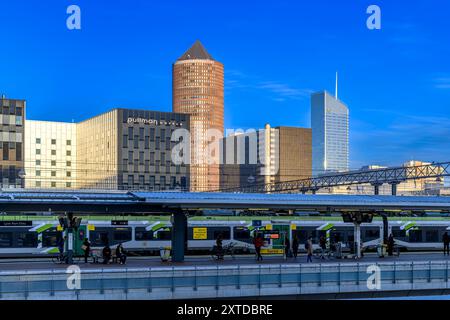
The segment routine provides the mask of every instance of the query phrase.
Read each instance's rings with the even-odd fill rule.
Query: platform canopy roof
[[[292,194],[260,194],[226,193],[155,192],[82,191],[0,191],[0,212],[58,212],[99,213],[156,214],[178,212],[185,210],[217,209],[252,210],[315,210],[320,212],[341,211],[362,211],[360,212],[391,210],[418,211],[425,210],[450,211],[450,197],[420,197],[398,196],[350,195],[314,195]]]

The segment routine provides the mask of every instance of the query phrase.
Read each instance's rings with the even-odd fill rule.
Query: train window
[[[437,230],[428,230],[430,231],[426,231],[426,242],[439,242],[439,235]]]
[[[132,237],[131,230],[131,228],[115,228],[113,234],[113,238],[114,244],[121,242],[130,241]]]
[[[292,233],[293,237],[296,236],[300,244],[302,244],[306,243],[308,234],[306,230],[293,230]]]
[[[160,230],[156,232],[155,232],[154,236],[155,240],[171,240],[172,236],[171,228],[165,228],[167,229]]]
[[[135,230],[135,239],[136,241],[140,241],[153,240],[153,231],[148,231],[143,227],[137,227]]]
[[[207,232],[208,241],[209,240],[213,240],[217,239],[219,235],[222,235],[222,239],[225,240],[229,240],[230,238],[230,227],[208,227]]]
[[[409,241],[412,242],[422,242],[422,230],[410,230],[409,233]]]
[[[235,240],[251,242],[250,230],[248,228],[244,227],[235,227],[234,230],[234,238]]]
[[[406,231],[404,230],[399,229],[401,228],[392,228],[392,233],[394,238],[405,238],[406,236]]]
[[[97,247],[101,246],[105,246],[109,241],[109,235],[108,231],[91,231],[90,234],[90,239],[92,246],[97,246]]]
[[[12,232],[0,232],[0,247],[4,248],[8,247],[12,247]]]
[[[61,232],[49,230],[48,230],[42,233],[42,246],[45,247],[56,247],[58,244],[58,240],[62,237]]]
[[[380,230],[378,229],[367,229],[366,231],[365,229],[365,234],[364,241],[368,241],[378,239],[380,236]]]
[[[33,247],[37,247],[37,233],[35,232],[18,232],[17,234],[16,232],[17,247],[29,247],[27,248]]]

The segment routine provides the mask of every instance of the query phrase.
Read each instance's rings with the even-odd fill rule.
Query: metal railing
[[[367,281],[372,273],[368,271],[368,267],[376,265],[381,272],[381,285],[380,290],[395,290],[400,284],[402,290],[426,289],[428,284],[433,284],[433,288],[447,289],[449,274],[449,261],[431,261],[429,262],[418,262],[348,263],[248,265],[141,268],[98,269],[82,270],[80,274],[80,287],[72,290],[68,288],[68,277],[72,275],[64,270],[26,271],[6,271],[0,272],[0,300],[12,294],[19,299],[26,299],[33,293],[46,293],[51,297],[63,292],[74,292],[78,295],[83,292],[91,292],[96,291],[101,295],[108,290],[118,290],[126,294],[131,290],[141,290],[150,294],[155,290],[169,292],[189,288],[196,292],[199,288],[209,289],[212,297],[219,289],[264,288],[306,287],[311,288],[319,288],[316,293],[337,293],[347,290],[354,292],[368,292]],[[278,294],[283,294],[284,290],[280,290]]]

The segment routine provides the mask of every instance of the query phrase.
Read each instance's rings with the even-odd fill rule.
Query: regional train
[[[236,251],[244,253],[251,253],[254,249],[252,240],[256,233],[260,233],[264,236],[265,244],[263,250],[267,253],[273,253],[282,252],[284,236],[292,239],[295,234],[300,241],[300,249],[304,249],[304,244],[310,235],[313,240],[313,247],[318,248],[319,237],[323,236],[331,242],[340,241],[345,251],[351,249],[354,239],[354,228],[353,224],[340,221],[322,220],[269,220],[253,220],[231,221],[219,220],[189,221],[187,233],[187,254],[206,253],[213,247],[218,236],[222,236],[224,246],[232,242]],[[121,243],[130,254],[143,255],[158,254],[160,249],[170,247],[172,227],[170,221],[100,221],[90,220],[83,222],[74,234],[74,248],[75,252],[81,253],[82,242],[86,237],[90,240],[93,250],[101,250],[107,242],[113,248]],[[65,234],[57,220],[41,221],[8,221],[2,220],[0,224],[0,257],[39,256],[58,254],[58,243]],[[441,240],[444,233],[450,230],[450,220],[436,221],[420,221],[413,218],[409,221],[397,221],[390,219],[388,233],[393,235],[397,245],[403,250],[414,251],[442,250]],[[366,249],[374,249],[380,243],[383,232],[383,223],[378,220],[371,223],[362,223],[361,228],[362,247]]]

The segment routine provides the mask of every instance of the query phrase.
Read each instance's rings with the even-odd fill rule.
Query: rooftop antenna
[[[337,101],[338,98],[338,72],[336,72],[336,77],[335,92],[335,97]]]

